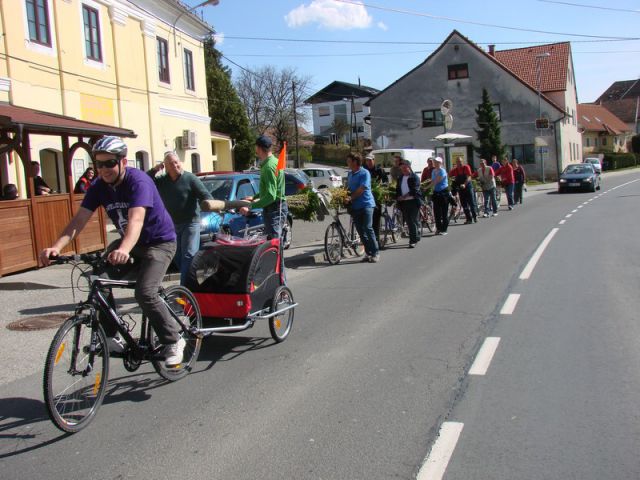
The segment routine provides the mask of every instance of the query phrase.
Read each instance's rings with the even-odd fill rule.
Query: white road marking
[[[499,314],[507,315],[511,315],[515,309],[516,306],[520,297],[520,294],[509,294]]]
[[[479,351],[469,371],[469,375],[485,375],[488,369],[500,341],[500,337],[487,337]]]
[[[565,218],[569,218],[572,217],[572,214],[567,214],[565,217]]]
[[[580,205],[576,208],[579,209],[583,208],[584,205]]]
[[[539,246],[532,256],[520,275],[519,279],[524,280],[530,278],[532,272],[543,253],[546,248],[559,229],[557,227],[552,229]],[[567,218],[571,216],[570,213]]]
[[[439,434],[427,458],[423,464],[417,476],[417,480],[439,480],[443,477],[458,440],[462,431],[464,424],[459,422],[444,422],[441,427]]]
[[[575,213],[579,211],[576,209],[574,209],[574,211],[573,209],[571,213]]]
[[[560,225],[562,225],[566,223],[566,219],[565,221],[564,219],[560,221],[559,224]]]
[[[584,204],[582,205],[587,205],[590,200],[582,203]]]

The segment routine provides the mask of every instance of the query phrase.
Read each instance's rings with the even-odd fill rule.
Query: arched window
[[[143,151],[137,151],[135,154],[135,164],[134,166],[139,169],[145,171],[149,169],[150,168],[149,163],[149,156],[147,152]]]
[[[195,153],[191,153],[191,171],[194,173],[200,173],[201,171],[200,158],[199,154]]]

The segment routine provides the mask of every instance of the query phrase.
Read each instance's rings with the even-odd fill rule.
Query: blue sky
[[[456,2],[420,0],[277,0],[266,2],[262,0],[220,0],[219,5],[202,8],[204,19],[213,26],[218,34],[219,48],[228,59],[250,70],[266,65],[280,67],[295,67],[300,75],[311,77],[309,95],[336,80],[357,83],[359,78],[363,84],[381,90],[419,64],[455,29],[486,50],[488,44],[496,44],[496,50],[522,47],[542,43],[571,42],[579,102],[593,102],[613,81],[640,78],[640,40],[613,41],[598,37],[621,38],[640,38],[640,0],[615,0],[608,2],[593,0],[550,1],[546,0],[460,0]],[[431,42],[426,44],[358,43],[360,42]],[[235,74],[240,71],[237,66],[227,62]],[[324,40],[336,43],[317,43],[309,40]],[[188,0],[186,4],[193,6],[201,2]],[[287,39],[291,41],[265,39]]]

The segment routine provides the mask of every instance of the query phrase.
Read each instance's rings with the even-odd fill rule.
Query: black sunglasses
[[[113,168],[117,165],[119,164],[119,159],[114,158],[109,160],[101,161],[95,160],[94,163],[96,167],[96,169],[105,168]]]

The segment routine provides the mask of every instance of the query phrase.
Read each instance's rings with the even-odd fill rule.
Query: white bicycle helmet
[[[115,155],[120,158],[126,157],[127,153],[127,146],[120,137],[114,136],[104,136],[97,141],[94,145],[92,149],[92,153],[94,157],[99,153],[109,153]]]

